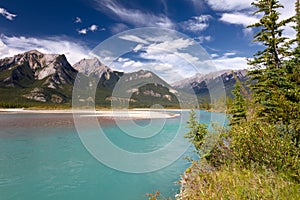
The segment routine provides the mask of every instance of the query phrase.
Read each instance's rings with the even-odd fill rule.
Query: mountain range
[[[88,59],[83,59],[72,66],[64,55],[54,54],[44,54],[36,50],[33,50],[10,57],[0,59],[0,106],[15,105],[21,106],[50,105],[71,105],[72,98],[73,86],[76,81],[83,85],[80,94],[76,98],[82,105],[86,105],[93,101],[96,105],[110,107],[111,103],[120,105],[125,104],[134,107],[147,107],[154,104],[159,104],[166,107],[179,107],[179,99],[188,105],[195,94],[200,99],[210,99],[209,89],[211,85],[218,84],[218,80],[222,80],[227,94],[230,95],[235,81],[232,71],[225,70],[207,74],[196,74],[195,76],[170,84],[166,82],[157,75],[150,71],[144,70],[140,70],[136,72],[126,73],[116,71],[108,67],[96,58]],[[247,80],[246,70],[239,70],[234,72],[241,81]],[[94,95],[87,93],[92,85],[94,89]]]

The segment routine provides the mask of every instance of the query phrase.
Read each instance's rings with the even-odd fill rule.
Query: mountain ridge
[[[224,70],[206,74],[197,74],[192,77],[170,84],[165,81],[153,72],[146,70],[142,70],[127,73],[116,71],[108,67],[96,58],[87,59],[83,59],[79,61],[72,66],[68,61],[64,54],[44,54],[36,50],[32,50],[10,57],[0,59],[0,91],[2,94],[0,97],[0,102],[35,102],[57,104],[71,103],[72,98],[73,86],[76,78],[80,77],[83,84],[97,86],[94,101],[98,105],[104,105],[109,106],[112,101],[116,100],[127,101],[136,106],[147,106],[140,101],[147,101],[148,104],[157,102],[169,106],[178,106],[178,98],[189,104],[194,93],[199,97],[204,96],[209,97],[209,92],[207,86],[207,82],[213,82],[217,77],[221,78],[225,85],[225,90],[230,90],[235,83],[231,70]],[[242,80],[245,79],[246,70],[239,70],[234,73]],[[80,100],[84,102],[89,101],[94,97],[88,96]],[[87,87],[82,90],[88,90],[88,85]],[[112,92],[116,90],[117,94]]]

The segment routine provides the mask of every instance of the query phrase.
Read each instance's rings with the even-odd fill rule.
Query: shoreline
[[[95,117],[114,118],[131,119],[129,118],[138,119],[163,119],[179,117],[181,115],[176,113],[168,112],[169,111],[176,111],[174,110],[170,110],[148,109],[130,109],[126,110],[126,109],[111,110],[104,109],[106,110],[80,110],[66,109],[50,110],[38,109],[30,110],[32,109],[12,108],[0,108],[0,114],[74,114],[79,115],[79,117]]]

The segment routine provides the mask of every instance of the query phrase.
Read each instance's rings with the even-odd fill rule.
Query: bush
[[[207,165],[203,165],[195,162],[191,167],[187,169],[185,174],[181,177],[181,189],[180,194],[177,195],[176,200],[195,200],[233,199],[237,200],[242,199],[258,199],[262,200],[277,199],[286,199],[293,200],[300,199],[300,185],[286,178],[276,174],[272,171],[264,170],[255,171],[241,168],[235,165],[229,167],[225,165],[218,170],[208,169]]]
[[[286,132],[282,132],[282,130],[277,126],[266,123],[253,121],[249,121],[246,123],[242,123],[239,125],[233,126],[229,132],[230,144],[230,149],[235,158],[235,161],[243,167],[248,169],[255,168],[267,168],[271,170],[280,172],[284,173],[295,180],[300,182],[300,149],[295,146],[291,138],[292,136]]]

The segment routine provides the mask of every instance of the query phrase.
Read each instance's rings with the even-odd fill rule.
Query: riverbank
[[[111,110],[107,109],[103,110],[78,110],[66,109],[52,110],[36,109],[11,108],[7,109],[0,109],[0,114],[74,114],[78,115],[82,117],[95,117],[116,118],[120,118],[141,119],[159,119],[172,118],[180,116],[180,114],[176,114],[171,112],[171,109],[170,111],[147,109],[133,109],[125,110],[127,109],[119,110]]]

